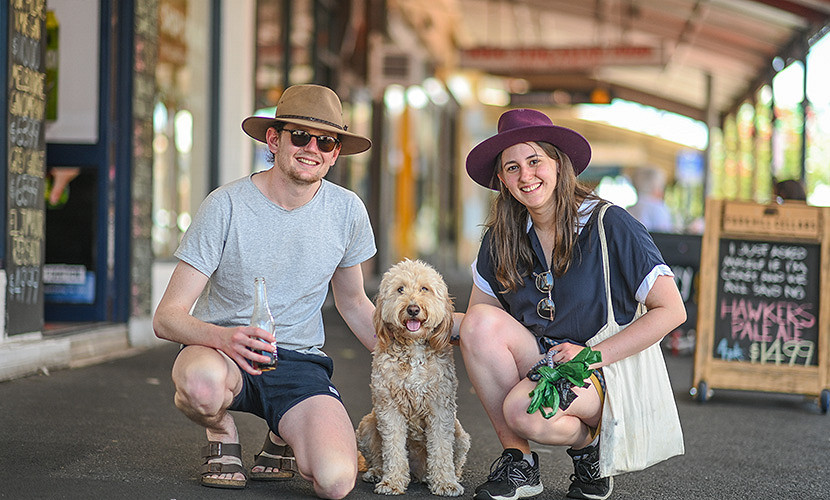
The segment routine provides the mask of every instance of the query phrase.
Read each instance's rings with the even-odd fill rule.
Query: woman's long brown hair
[[[527,232],[528,211],[526,207],[516,200],[496,175],[501,170],[501,154],[496,158],[492,186],[498,185],[498,195],[493,204],[485,226],[491,231],[491,259],[494,264],[496,277],[503,288],[510,292],[515,292],[524,283],[524,277],[532,273],[533,265],[533,252]],[[567,271],[571,263],[577,239],[576,226],[579,216],[578,209],[585,198],[599,199],[588,186],[578,180],[569,157],[550,143],[536,142],[547,156],[557,161],[558,167],[557,184],[554,191],[555,212],[558,216],[555,225],[555,239],[551,262],[551,268],[555,276],[560,276]]]

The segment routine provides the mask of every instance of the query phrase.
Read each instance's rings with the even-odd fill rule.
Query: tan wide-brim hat
[[[310,127],[331,133],[337,136],[341,143],[340,155],[349,155],[358,153],[368,150],[371,146],[371,141],[367,138],[347,131],[347,126],[343,123],[342,106],[339,98],[333,90],[323,86],[308,84],[290,86],[284,91],[277,104],[274,118],[258,116],[252,116],[245,119],[242,123],[242,129],[251,137],[261,142],[266,142],[266,130],[281,123],[290,123]]]

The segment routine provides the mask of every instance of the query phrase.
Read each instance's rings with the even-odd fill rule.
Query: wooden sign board
[[[830,292],[825,293],[830,275],[830,208],[808,206],[802,203],[771,205],[708,199],[701,251],[698,321],[692,393],[701,401],[706,401],[713,388],[790,393],[818,396],[822,411],[826,413],[830,404],[830,338]]]

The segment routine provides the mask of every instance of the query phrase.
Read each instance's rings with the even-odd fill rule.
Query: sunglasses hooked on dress
[[[538,315],[543,318],[552,321],[555,317],[556,308],[552,296],[553,285],[554,283],[552,272],[549,270],[539,274],[534,274],[536,287],[540,292],[548,294],[538,302],[536,310]]]

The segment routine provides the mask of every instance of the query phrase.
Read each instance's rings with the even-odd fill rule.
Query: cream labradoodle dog
[[[465,491],[459,481],[471,440],[456,417],[456,393],[458,384],[450,339],[452,324],[453,303],[444,280],[434,268],[419,260],[413,261],[407,259],[397,264],[384,274],[379,288],[374,319],[378,340],[373,356],[371,379],[373,410],[361,420],[357,430],[358,446],[369,468],[362,478],[368,482],[376,482],[375,493],[391,495],[404,494],[410,482],[410,473],[414,480],[426,483],[433,495],[458,496]]]

